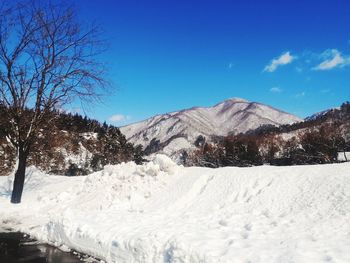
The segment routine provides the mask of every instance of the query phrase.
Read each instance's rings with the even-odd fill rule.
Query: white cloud
[[[281,93],[282,91],[283,90],[279,87],[272,87],[270,90],[270,92],[275,93]]]
[[[272,60],[269,65],[265,66],[264,70],[262,71],[266,72],[264,71],[270,72],[274,72],[278,67],[282,65],[286,65],[292,62],[295,58],[295,57],[291,55],[289,51],[287,52],[286,52],[279,57]]]
[[[120,122],[130,120],[131,117],[126,115],[120,114],[117,114],[113,115],[109,117],[109,121],[113,122],[117,123],[115,122]]]
[[[297,93],[295,96],[295,98],[300,98],[305,97],[306,93],[303,91],[304,92]]]
[[[325,60],[320,63],[320,64],[313,68],[311,69],[316,70],[322,70],[322,71],[326,70],[330,70],[339,67],[344,67],[348,65],[350,65],[350,55],[349,57],[345,57],[336,49],[330,49],[332,50],[327,50],[319,56]]]

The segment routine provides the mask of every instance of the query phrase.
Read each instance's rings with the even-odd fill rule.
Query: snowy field
[[[12,177],[0,177],[0,225],[31,234],[38,239],[66,249],[70,248],[90,254],[109,262],[251,262],[350,262],[350,163],[312,166],[233,168],[208,169],[204,168],[184,168],[175,164],[165,156],[158,155],[153,162],[140,166],[130,163],[106,167],[103,171],[92,174],[86,177],[70,177],[50,176],[42,173],[33,168],[28,169],[22,205],[11,205],[9,199]]]

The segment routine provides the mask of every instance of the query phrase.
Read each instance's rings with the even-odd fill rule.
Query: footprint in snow
[[[243,232],[242,231],[241,236],[243,239],[248,239],[249,235],[247,232]]]
[[[276,221],[272,221],[271,224],[273,227],[277,227],[277,225],[278,225]]]
[[[244,229],[248,231],[251,231],[252,227],[253,226],[249,223],[247,224],[245,224]]]
[[[272,179],[267,185],[267,187],[270,187],[272,184],[274,180]]]
[[[326,262],[329,262],[333,260],[331,256],[327,255],[322,259]]]
[[[246,198],[247,194],[248,194],[248,190],[246,189],[243,195],[243,198]]]
[[[228,226],[228,222],[224,220],[220,220],[219,223],[220,225],[225,227]]]

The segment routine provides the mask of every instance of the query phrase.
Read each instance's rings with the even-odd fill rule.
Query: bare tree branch
[[[33,0],[10,5],[10,1],[6,2],[0,6],[0,108],[4,108],[3,114],[4,128],[6,135],[20,152],[28,155],[32,143],[37,139],[37,134],[44,124],[50,121],[52,111],[76,100],[90,100],[98,97],[100,91],[107,87],[108,83],[105,79],[105,70],[102,63],[97,60],[99,54],[103,51],[99,34],[99,29],[94,25],[88,26],[80,24],[73,7],[42,0]]]

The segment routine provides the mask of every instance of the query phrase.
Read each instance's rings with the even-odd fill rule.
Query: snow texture
[[[64,249],[69,248],[95,256],[109,262],[262,262],[350,262],[350,163],[323,165],[280,167],[264,166],[248,168],[229,167],[216,169],[178,166],[166,156],[157,155],[153,161],[140,166],[133,163],[125,163],[114,166],[108,166],[102,171],[94,173],[86,177],[67,177],[47,175],[32,167],[28,169],[22,204],[12,205],[9,201],[13,176],[0,177],[0,227],[11,228],[31,234],[39,240],[53,244]]]

